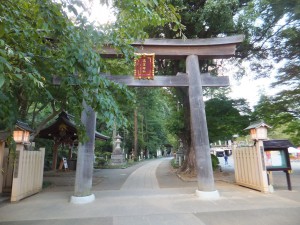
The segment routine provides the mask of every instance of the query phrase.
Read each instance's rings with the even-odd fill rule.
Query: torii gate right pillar
[[[196,194],[202,199],[215,199],[219,198],[219,193],[215,189],[212,165],[211,160],[207,126],[205,108],[203,97],[201,76],[199,67],[198,56],[194,55],[189,55],[186,60],[186,68],[189,78],[189,98],[191,118],[191,134],[192,146],[195,151],[196,162],[197,168],[197,174],[198,190],[196,190]]]

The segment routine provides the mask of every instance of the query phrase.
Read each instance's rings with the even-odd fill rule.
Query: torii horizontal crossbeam
[[[155,53],[155,58],[174,59],[184,59],[190,55],[197,55],[198,58],[207,59],[226,58],[234,56],[236,48],[236,45],[242,42],[244,37],[243,35],[232,36],[219,38],[195,39],[147,39],[143,42],[135,42],[131,44],[135,49],[135,53]],[[113,58],[122,57],[122,53],[117,51],[110,45],[105,45],[100,52],[101,57],[108,58]]]
[[[122,84],[133,87],[188,87],[189,85],[188,75],[186,74],[179,74],[181,75],[173,76],[156,76],[155,75],[154,80],[146,80],[136,79],[135,80],[133,76],[125,75],[127,76],[121,75],[120,76],[114,75],[101,75],[108,79],[117,83]],[[229,86],[229,78],[226,76],[222,76],[218,77],[212,76],[211,77],[209,73],[203,73],[205,74],[201,74],[201,78],[203,86],[204,87],[224,87]]]

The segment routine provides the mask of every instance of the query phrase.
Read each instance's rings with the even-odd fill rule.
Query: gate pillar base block
[[[202,191],[196,190],[196,197],[197,195],[199,199],[202,200],[216,200],[220,198],[220,195],[218,191],[217,190],[215,191]]]
[[[269,193],[273,193],[274,192],[274,188],[273,185],[269,185],[268,188]]]
[[[81,197],[75,196],[71,196],[70,202],[74,204],[85,204],[93,202],[95,199],[95,195],[93,194],[90,195]]]

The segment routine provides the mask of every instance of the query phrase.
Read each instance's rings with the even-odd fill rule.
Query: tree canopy
[[[249,124],[250,114],[245,114],[243,115],[241,111],[238,110],[237,106],[239,102],[238,100],[231,100],[225,97],[220,98],[214,98],[206,101],[205,106],[209,136],[210,143],[216,142],[219,140],[232,140],[233,135],[237,134],[241,135],[245,134],[244,128],[246,128]]]
[[[240,66],[242,61],[248,61],[253,72],[259,76],[269,76],[272,67],[280,65],[274,88],[285,85],[284,91],[258,105],[254,118],[263,117],[275,119],[270,124],[285,123],[292,118],[293,126],[288,128],[290,133],[299,130],[299,77],[299,26],[299,0],[282,1],[278,0],[210,0],[195,1],[161,0],[140,1],[136,0],[112,1],[98,0],[103,3],[110,2],[115,9],[116,21],[113,25],[98,26],[83,15],[87,8],[83,1],[73,0],[6,0],[1,3],[0,9],[0,130],[11,130],[16,120],[20,119],[30,123],[37,131],[64,109],[71,112],[80,128],[80,115],[83,99],[98,112],[99,127],[111,128],[115,120],[119,127],[132,125],[131,109],[138,104],[144,116],[143,127],[150,132],[146,135],[157,134],[150,145],[156,148],[154,142],[160,143],[156,137],[171,134],[186,138],[185,145],[190,148],[189,131],[188,93],[185,89],[168,90],[171,92],[148,90],[144,91],[148,99],[138,99],[134,92],[125,87],[111,82],[99,75],[100,72],[109,72],[113,74],[131,74],[133,67],[133,49],[129,44],[138,39],[151,38],[201,38],[218,37],[236,34],[245,34],[245,41],[238,47],[235,60],[229,60]],[[238,103],[229,99],[223,99],[225,110],[235,118],[243,117],[243,123],[250,110],[244,100]],[[181,61],[157,60],[157,70],[161,74],[174,74],[185,71],[185,64]],[[112,60],[102,59],[99,55],[99,51],[105,43],[110,43],[124,55],[124,59]],[[220,65],[213,60],[200,60],[201,72],[210,72],[216,76],[219,72]],[[209,114],[218,116],[209,106],[220,105],[218,93],[207,91],[212,99],[207,102]],[[152,105],[154,100],[158,102],[173,104],[172,106],[161,106],[159,112],[144,109]],[[166,123],[155,116],[163,112],[170,117]],[[157,96],[166,96],[170,93],[177,98],[174,102]],[[224,124],[228,133],[237,132]],[[53,78],[59,81],[59,85],[53,85]],[[220,138],[210,133],[211,139]],[[273,115],[267,115],[267,111],[274,111]],[[210,119],[213,128],[218,127]],[[228,134],[222,134],[224,138],[228,138]],[[135,100],[141,101],[134,105]],[[185,118],[179,122],[178,118]],[[175,127],[180,128],[175,132]]]
[[[120,110],[119,99],[123,96],[128,100],[132,99],[132,94],[123,86],[117,85],[98,75],[102,69],[109,67],[100,57],[98,51],[108,41],[117,48],[121,49],[126,59],[131,59],[134,55],[129,43],[133,40],[147,36],[143,28],[147,25],[163,25],[167,23],[174,23],[178,28],[180,24],[175,8],[163,1],[149,1],[145,2],[135,1],[121,1],[117,7],[123,7],[132,13],[123,11],[119,14],[118,23],[109,29],[105,30],[88,21],[83,15],[84,5],[81,1],[69,0],[52,1],[48,0],[9,0],[1,3],[0,9],[1,13],[0,26],[0,102],[2,106],[0,112],[0,129],[11,130],[17,118],[29,123],[38,130],[59,113],[62,109],[71,111],[80,126],[80,114],[82,110],[82,101],[84,100],[101,114],[102,119],[110,126],[116,119],[119,125],[126,125],[127,121]],[[139,21],[139,29],[135,29],[138,17],[143,17],[145,21]],[[59,81],[59,85],[53,85],[54,76]]]

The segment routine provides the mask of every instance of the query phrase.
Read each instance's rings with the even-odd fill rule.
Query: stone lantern
[[[120,145],[122,141],[121,140],[122,137],[118,134],[116,137],[115,146],[116,146],[113,152],[113,154],[121,154],[122,153],[122,149],[121,149]]]
[[[176,153],[176,161],[179,165],[180,166],[182,165],[183,157],[184,156],[183,143],[181,139],[179,139],[179,147],[177,152]]]
[[[122,165],[126,163],[125,158],[125,156],[120,145],[121,143],[121,138],[122,138],[119,134],[114,138],[116,139],[115,143],[115,147],[112,153],[111,158],[111,165]]]

